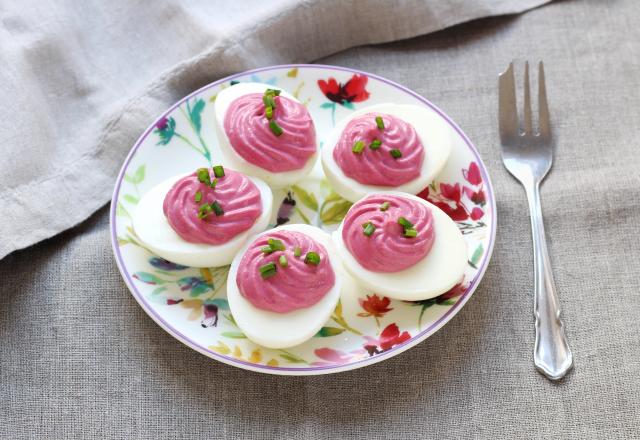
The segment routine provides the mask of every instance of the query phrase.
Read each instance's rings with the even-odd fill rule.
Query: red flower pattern
[[[365,299],[358,299],[361,306],[365,311],[365,313],[358,313],[358,316],[362,317],[366,317],[373,316],[377,319],[383,317],[387,313],[394,309],[389,307],[390,303],[390,299],[386,297],[380,297],[376,294],[371,295],[367,295]]]
[[[478,185],[482,184],[482,179],[479,166],[475,162],[471,162],[468,169],[463,169],[463,175],[466,180],[473,185]]]
[[[331,77],[327,80],[318,80],[318,85],[323,94],[331,101],[343,105],[346,103],[366,101],[369,98],[370,94],[365,88],[368,81],[368,77],[360,74],[354,74],[344,85],[338,83],[336,79]]]
[[[458,297],[464,294],[469,286],[464,284],[461,282],[456,285],[446,292],[438,296],[436,300],[441,302],[450,299]]]
[[[384,352],[411,339],[411,335],[407,331],[401,332],[396,324],[392,323],[387,326],[381,333],[379,338],[377,339],[365,336],[367,343],[364,347],[366,349],[370,356]]]
[[[480,220],[484,215],[483,207],[486,201],[480,169],[476,162],[471,162],[468,168],[462,170],[463,176],[470,185],[439,183],[439,193],[436,192],[434,186],[425,188],[418,196],[432,203],[442,210],[453,220],[457,222],[462,222],[470,219],[474,221]],[[471,207],[467,207],[463,201],[463,195],[475,206]]]

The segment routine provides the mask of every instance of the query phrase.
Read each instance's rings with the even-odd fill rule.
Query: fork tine
[[[515,82],[513,66],[513,61],[503,73],[499,75],[499,128],[501,139],[503,143],[507,142],[517,136],[518,127],[517,116],[515,88]]]
[[[524,117],[523,126],[523,131],[525,135],[530,135],[532,131],[532,116],[531,103],[530,92],[529,69],[529,65],[528,61],[525,62],[524,83],[524,98],[523,119]]]
[[[546,90],[543,62],[539,61],[538,88],[538,96],[539,118],[539,131],[541,137],[548,141],[551,134],[550,130],[549,113]]]

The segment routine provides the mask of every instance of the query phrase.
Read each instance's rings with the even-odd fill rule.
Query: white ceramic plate
[[[134,297],[148,314],[166,331],[188,346],[216,360],[245,369],[273,374],[294,375],[324,374],[348,370],[372,364],[396,355],[427,338],[452,318],[468,300],[480,281],[489,262],[495,237],[496,217],[495,201],[489,177],[476,149],[459,127],[429,101],[404,87],[378,76],[342,67],[315,65],[286,65],[268,67],[241,73],[210,84],[184,98],[169,109],[144,132],[127,157],[116,182],[110,213],[112,244],[119,269]],[[420,195],[445,210],[457,223],[464,235],[469,250],[467,270],[463,282],[445,294],[433,299],[417,302],[395,301],[362,289],[347,277],[341,301],[331,318],[317,335],[305,343],[287,350],[266,349],[249,341],[235,324],[226,300],[225,283],[228,268],[197,269],[176,265],[155,256],[140,245],[131,227],[131,215],[140,197],[155,185],[171,176],[192,171],[198,167],[221,163],[214,126],[214,104],[217,92],[236,81],[249,81],[273,84],[288,90],[307,106],[314,119],[319,139],[341,118],[364,106],[388,102],[426,106],[451,126],[454,142],[452,155],[443,171]],[[318,163],[309,177],[296,185],[274,193],[274,212],[271,225],[290,223],[311,223],[329,231],[334,231],[351,204],[333,193]]]

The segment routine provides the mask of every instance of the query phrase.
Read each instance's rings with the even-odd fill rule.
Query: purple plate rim
[[[495,198],[491,181],[485,165],[476,147],[456,123],[438,107],[422,96],[404,86],[383,77],[353,68],[319,64],[281,64],[253,69],[234,74],[208,84],[185,96],[156,118],[137,140],[127,156],[119,172],[111,201],[110,216],[111,243],[118,268],[128,288],[142,308],[155,322],[172,336],[189,347],[207,356],[225,364],[253,371],[272,374],[297,375],[327,374],[350,370],[374,364],[399,354],[425,340],[455,316],[474,293],[487,268],[491,258],[495,242],[497,214]],[[224,356],[196,343],[166,321],[154,310],[136,287],[124,263],[117,240],[116,221],[116,207],[120,189],[126,170],[134,155],[153,129],[158,120],[168,115],[180,105],[197,94],[216,86],[239,77],[266,71],[288,69],[293,68],[320,69],[349,72],[363,75],[394,87],[414,97],[440,115],[462,138],[477,159],[486,188],[491,208],[492,218],[489,245],[478,271],[465,292],[451,308],[435,322],[407,341],[378,355],[346,364],[325,366],[287,367],[262,365]]]

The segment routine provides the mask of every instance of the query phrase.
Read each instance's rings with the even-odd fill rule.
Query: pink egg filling
[[[239,234],[251,228],[262,212],[262,202],[260,192],[254,183],[244,175],[233,170],[225,169],[225,176],[218,179],[217,183],[214,189],[199,181],[195,173],[178,180],[169,191],[165,197],[163,205],[163,211],[170,225],[181,238],[188,242],[219,245],[227,242]],[[198,217],[199,208],[205,203],[213,203],[216,200],[224,213],[220,215],[212,213],[203,218]],[[196,201],[196,192],[201,193],[201,201]],[[215,179],[213,173],[210,168],[210,179]]]
[[[313,121],[306,107],[300,103],[282,96],[277,96],[273,99],[277,105],[273,111],[273,119],[282,129],[283,133],[277,137],[269,127],[269,121],[265,115],[265,107],[262,94],[253,93],[239,97],[231,103],[225,115],[224,122],[224,129],[232,147],[244,160],[263,169],[273,172],[282,172],[296,170],[304,167],[307,162],[316,151],[316,135]]]
[[[400,196],[380,194],[373,194],[359,201],[351,207],[344,220],[342,232],[342,238],[347,248],[353,256],[364,268],[376,272],[397,272],[411,267],[424,258],[430,251],[435,240],[434,218],[430,209],[422,203]],[[397,222],[400,217],[404,217],[413,224],[417,233],[415,237],[404,237],[404,227]],[[376,228],[370,236],[365,235],[363,225],[370,222]],[[382,212],[381,207],[387,201],[389,205],[386,210]]]
[[[252,243],[242,258],[237,273],[236,280],[240,293],[257,308],[278,313],[285,313],[312,306],[321,300],[335,284],[335,275],[329,260],[326,249],[320,244],[305,234],[299,232],[280,230],[262,236]],[[261,250],[267,245],[270,238],[282,241],[285,251],[275,251],[271,253],[265,253]],[[266,279],[261,275],[260,268],[269,263],[274,263],[276,267],[276,273]],[[304,262],[306,254],[312,251],[320,255],[320,263],[316,265],[308,264]],[[285,268],[280,264],[279,259],[283,254],[287,261]],[[297,246],[301,249],[300,256],[296,257],[294,253]]]
[[[345,175],[363,184],[381,186],[398,186],[413,180],[419,176],[425,154],[423,145],[414,127],[401,119],[389,114],[381,114],[369,113],[355,118],[349,122],[343,131],[335,147],[333,154],[334,159]],[[354,144],[359,141],[364,142],[365,148],[359,153],[353,153]],[[380,147],[374,151],[369,147],[374,140],[382,141]],[[380,129],[377,125],[376,120],[377,115],[383,118],[384,128]],[[398,150],[402,156],[396,158],[391,155],[391,150]]]

